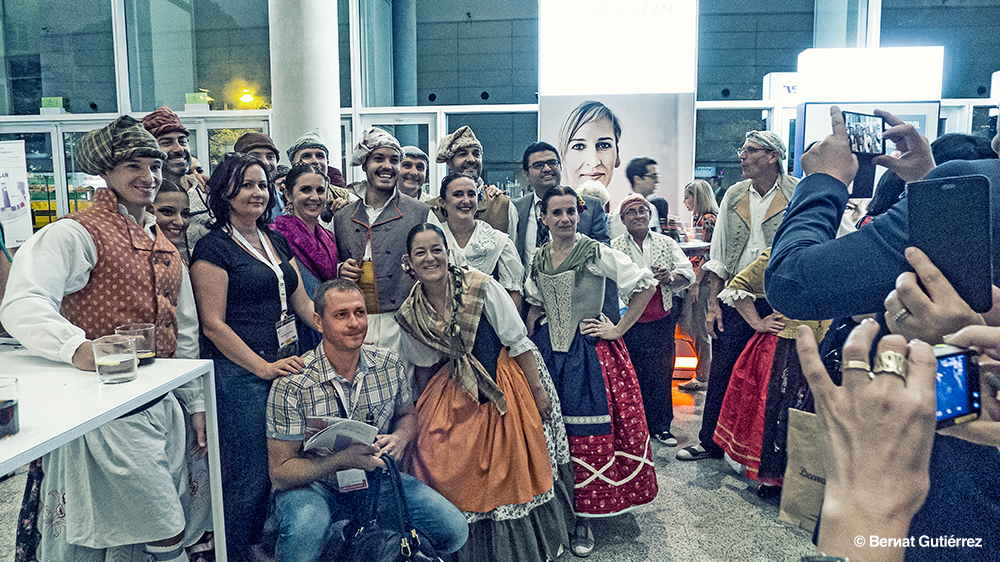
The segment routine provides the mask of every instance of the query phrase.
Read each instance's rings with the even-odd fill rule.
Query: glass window
[[[203,166],[208,165],[212,171],[226,154],[233,151],[236,141],[245,134],[253,132],[264,132],[262,128],[217,128],[208,130],[209,144],[209,162],[202,161]]]
[[[92,204],[94,190],[107,185],[103,178],[85,173],[79,166],[76,159],[76,143],[86,134],[86,130],[79,132],[68,132],[63,134],[63,138],[67,179],[67,194],[68,208],[67,213],[73,212],[87,208]]]
[[[115,69],[111,12],[112,2],[105,0],[78,0],[71,2],[38,0],[34,1],[0,1],[0,59],[0,115],[38,115],[42,97],[63,97],[63,108],[72,113],[114,113],[118,111],[115,81]]]
[[[537,104],[538,76],[538,6],[536,1],[494,2],[477,3],[471,15],[453,4],[422,0],[412,0],[416,5],[416,104],[421,105]],[[398,45],[393,45],[397,52],[402,48]]]
[[[349,14],[349,0],[338,0],[338,24],[340,91],[340,101],[342,109],[352,107],[351,100],[351,68],[350,37]]]
[[[798,53],[813,47],[814,2],[795,2],[794,8],[788,3],[764,3],[759,6],[734,9],[734,4],[725,2],[700,2],[698,45],[698,78],[697,97],[698,101],[741,100],[762,100],[763,76],[772,72],[796,72]]]
[[[447,117],[449,135],[463,125],[469,125],[483,146],[483,168],[482,177],[486,182],[506,191],[513,198],[521,195],[525,185],[522,172],[522,155],[527,146],[537,141],[538,130],[537,113],[477,113],[473,114],[452,114]],[[436,155],[430,154],[432,160]]]
[[[271,106],[268,14],[266,0],[135,0],[126,3],[130,90],[133,111],[150,112],[164,104],[177,111],[183,110],[186,100],[185,93],[204,91],[209,95],[211,110],[261,109]]]
[[[25,151],[29,192],[31,203],[31,210],[34,230],[36,230],[53,221],[57,218],[56,191],[51,138],[48,133],[7,133],[0,135],[0,141],[25,140]]]
[[[713,176],[701,178],[712,183],[715,189],[722,188],[718,196],[719,200],[727,188],[742,179],[742,170],[740,161],[735,152],[745,141],[745,132],[753,130],[766,130],[766,123],[761,117],[761,109],[738,109],[736,110],[698,110],[696,117],[696,146],[695,163],[696,167],[713,171]]]

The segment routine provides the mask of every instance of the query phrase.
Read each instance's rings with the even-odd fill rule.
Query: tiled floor
[[[797,562],[802,555],[814,552],[809,533],[777,522],[778,501],[757,499],[754,482],[740,476],[723,460],[681,462],[674,458],[677,449],[654,442],[653,447],[660,494],[652,503],[626,515],[594,521],[593,528],[597,545],[589,560],[595,562],[651,562],[766,561]],[[0,562],[13,561],[14,530],[26,473],[22,468],[16,476],[0,483]],[[705,391],[690,394],[677,391],[675,380],[674,401],[675,419],[673,429],[679,440],[679,447],[694,444],[700,423]],[[575,561],[573,554],[564,553],[558,562]]]

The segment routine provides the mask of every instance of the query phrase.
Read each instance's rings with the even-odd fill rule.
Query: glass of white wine
[[[124,335],[108,335],[93,340],[92,344],[98,376],[101,383],[110,384],[127,382],[135,379],[137,375],[137,361],[135,337]]]

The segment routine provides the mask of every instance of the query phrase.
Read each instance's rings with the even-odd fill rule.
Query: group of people
[[[833,110],[833,135],[802,156],[808,177],[800,182],[784,172],[785,146],[773,132],[751,131],[739,151],[745,180],[732,186],[717,207],[709,184],[698,180],[684,187],[684,202],[712,248],[707,258],[689,258],[662,229],[652,195],[659,178],[655,160],[637,158],[626,167],[633,189],[611,218],[620,234],[612,239],[602,200],[562,185],[563,163],[575,157],[573,174],[599,181],[616,166],[620,125],[607,107],[588,101],[563,130],[562,149],[537,141],[523,151],[523,175],[532,192],[514,200],[483,180],[483,145],[467,125],[440,139],[436,159],[450,171],[433,193],[425,185],[429,156],[376,127],[363,132],[351,156],[366,179],[346,187],[317,131],[304,134],[287,152],[292,167],[279,171],[280,153],[266,134],[246,134],[208,177],[192,172],[187,130],[166,106],[137,121],[127,115],[82,137],[76,149],[83,170],[106,180],[90,206],[43,229],[18,250],[0,311],[2,324],[35,354],[93,371],[92,340],[127,322],[155,322],[159,357],[207,358],[214,361],[227,549],[232,560],[254,560],[271,541],[277,561],[334,557],[344,544],[343,529],[369,492],[356,490],[358,468],[376,483],[384,454],[399,458],[412,521],[437,552],[457,560],[553,560],[565,549],[586,557],[595,548],[591,519],[621,514],[654,500],[658,491],[651,444],[678,445],[671,430],[674,333],[679,322],[694,339],[701,369],[686,389],[708,387],[698,444],[678,450],[677,460],[694,461],[728,455],[758,481],[762,498],[780,494],[789,407],[818,412],[830,463],[819,550],[865,558],[848,543],[862,519],[880,530],[906,532],[900,520],[937,534],[988,530],[997,492],[969,467],[1000,467],[993,422],[971,423],[934,440],[926,387],[933,384],[933,356],[924,341],[974,345],[1000,359],[997,328],[997,313],[974,314],[920,252],[906,249],[905,199],[852,233],[837,238],[854,170],[843,119]],[[196,380],[43,457],[36,485],[39,560],[101,560],[111,556],[151,556],[157,560],[197,560],[211,547],[203,391]],[[925,140],[889,113],[887,137],[903,152],[875,159],[908,181],[974,171],[1000,182],[1000,164],[977,162],[936,167]],[[817,353],[832,318],[881,312],[885,338],[874,344],[878,325],[862,321],[843,347],[843,387],[834,387]],[[351,418],[377,427],[377,438],[324,456],[303,450],[304,440],[331,418]],[[872,346],[901,358],[889,368],[864,369]],[[876,403],[885,392],[912,393],[863,413],[850,403]],[[960,518],[944,511],[956,497],[971,502]],[[1000,415],[995,388],[982,397],[994,420]],[[901,461],[906,490],[887,482]],[[900,443],[908,443],[906,460],[886,454]],[[884,488],[858,484],[875,470]],[[588,150],[596,159],[582,172]]]
[[[232,560],[253,560],[271,535],[276,560],[314,560],[333,555],[344,543],[338,533],[367,493],[340,491],[337,474],[352,469],[372,471],[386,454],[400,459],[412,520],[440,554],[460,559],[551,560],[567,549],[586,557],[595,546],[590,518],[618,515],[650,501],[658,494],[650,438],[672,442],[670,392],[673,335],[683,292],[697,276],[675,241],[661,233],[645,189],[628,197],[619,214],[625,233],[611,241],[601,201],[561,185],[563,155],[543,141],[526,148],[522,170],[533,192],[515,201],[483,180],[483,146],[468,126],[439,140],[436,162],[448,164],[449,174],[429,198],[426,178],[429,156],[375,127],[363,132],[351,157],[366,179],[346,187],[317,131],[306,133],[286,152],[292,166],[279,170],[280,153],[267,134],[245,134],[210,174],[192,168],[187,129],[170,109],[163,106],[139,121],[126,116],[83,136],[76,148],[83,171],[105,179],[91,207],[58,220],[18,250],[0,312],[4,326],[35,353],[93,371],[92,340],[127,322],[155,322],[159,357],[211,358],[215,371],[227,551]],[[37,481],[37,554],[41,560],[96,560],[123,551],[150,554],[158,560],[196,560],[212,547],[205,481],[194,495],[194,478],[206,478],[204,395],[197,380],[43,458]],[[325,416],[355,419],[377,427],[378,438],[323,457],[303,451],[303,443]],[[614,114],[598,111],[582,117],[577,126],[613,130]],[[598,152],[617,151],[617,137],[601,139]],[[656,185],[655,161],[637,168]],[[154,513],[154,520],[115,506],[119,504]]]

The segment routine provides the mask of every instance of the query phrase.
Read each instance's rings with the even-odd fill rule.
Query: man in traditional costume
[[[13,267],[0,315],[11,334],[37,355],[91,371],[96,370],[91,340],[114,333],[115,327],[129,323],[155,323],[157,357],[199,358],[198,324],[191,284],[178,252],[156,225],[156,218],[144,209],[153,202],[161,183],[161,167],[167,156],[138,121],[125,115],[105,127],[87,133],[76,145],[77,162],[86,173],[103,177],[108,187],[95,190],[93,205],[45,227],[23,246]],[[39,560],[80,561],[127,560],[188,561],[183,547],[194,543],[212,526],[205,464],[191,473],[195,465],[187,453],[184,409],[191,416],[188,437],[198,456],[203,456],[206,443],[202,380],[196,379],[42,457],[45,477],[41,484]]]
[[[444,137],[439,141],[436,162],[447,164],[449,171],[469,176],[476,182],[479,202],[475,218],[489,224],[494,228],[508,234],[512,239],[515,237],[518,220],[517,211],[511,203],[510,197],[494,186],[486,185],[482,177],[482,167],[483,147],[469,126],[463,125],[454,132]],[[439,197],[429,202],[442,223],[445,219],[441,211],[443,204]]]
[[[428,205],[402,194],[396,187],[403,152],[399,142],[387,132],[377,127],[364,131],[362,139],[354,149],[351,166],[360,166],[367,176],[354,190],[362,198],[338,210],[334,217],[334,230],[339,258],[344,260],[338,265],[338,276],[358,283],[365,297],[369,328],[367,341],[399,352],[401,344],[401,332],[393,316],[409,295],[414,283],[412,278],[403,273],[401,261],[406,251],[406,236],[413,226],[427,222],[439,223]]]
[[[710,249],[710,260],[703,265],[709,278],[710,291],[706,321],[710,335],[714,337],[712,365],[698,444],[681,449],[675,457],[679,460],[698,460],[723,457],[723,451],[713,440],[719,415],[734,365],[755,331],[734,307],[721,303],[718,297],[724,286],[760,256],[763,251],[771,246],[775,234],[782,221],[784,210],[799,180],[783,172],[783,162],[787,154],[784,143],[777,134],[767,131],[751,131],[746,133],[745,144],[738,150],[745,179],[731,186],[723,198]],[[766,299],[757,299],[754,304],[761,318],[766,318],[773,313]]]

